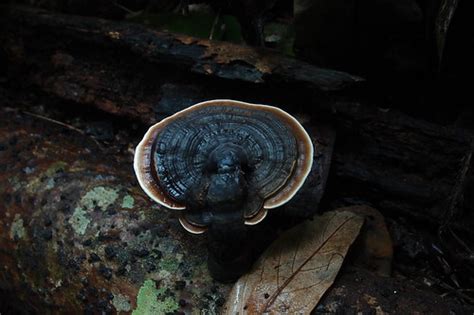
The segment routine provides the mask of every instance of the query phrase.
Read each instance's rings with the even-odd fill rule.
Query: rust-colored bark
[[[153,303],[171,312],[176,308],[186,311],[217,308],[216,303],[225,297],[226,286],[216,287],[206,270],[206,250],[201,237],[192,237],[183,230],[171,212],[165,211],[148,199],[136,184],[129,156],[120,161],[83,135],[23,114],[1,110],[0,119],[0,164],[2,168],[0,175],[0,259],[0,289],[15,293],[18,299],[11,302],[27,302],[16,306],[21,310],[35,311],[39,314],[52,313],[114,312],[136,309],[137,297],[146,280],[152,279],[160,292]]]

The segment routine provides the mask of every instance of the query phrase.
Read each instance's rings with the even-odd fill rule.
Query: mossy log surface
[[[194,237],[185,232],[171,212],[164,211],[148,199],[137,185],[130,163],[119,162],[107,154],[88,138],[57,126],[21,114],[1,112],[0,142],[3,148],[0,154],[0,192],[2,200],[0,207],[0,257],[1,265],[0,288],[16,294],[28,306],[22,308],[42,314],[47,310],[57,313],[77,313],[89,310],[94,312],[107,311],[154,310],[158,313],[174,312],[180,308],[185,311],[215,309],[225,296],[226,287],[216,286],[208,275],[206,263],[206,248],[201,237]]]
[[[232,285],[214,282],[207,271],[205,238],[184,232],[174,213],[158,206],[148,199],[138,186],[132,173],[131,152],[121,154],[113,153],[106,147],[100,147],[88,137],[77,132],[28,115],[21,111],[9,109],[0,114],[0,199],[0,293],[9,301],[0,301],[0,309],[13,313],[44,314],[118,313],[149,314],[183,313],[188,314],[218,314]],[[377,276],[364,270],[350,268],[341,270],[341,275],[318,307],[318,312],[371,312],[379,310],[403,313],[415,311],[434,314],[473,312],[472,308],[419,289],[419,284],[405,280]]]

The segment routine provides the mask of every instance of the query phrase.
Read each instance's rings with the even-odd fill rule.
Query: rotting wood
[[[216,311],[219,299],[224,299],[228,290],[226,286],[216,287],[206,268],[206,250],[202,237],[193,237],[182,229],[173,213],[162,209],[147,198],[138,186],[126,156],[120,161],[106,151],[95,150],[96,146],[88,137],[53,123],[14,111],[2,110],[0,116],[0,242],[0,291],[15,292],[11,303],[26,302],[12,305],[13,310],[37,314],[60,313],[103,313],[128,312],[137,308],[147,308],[161,314],[180,310],[191,313],[205,309]]]
[[[128,50],[153,63],[178,65],[195,73],[215,76],[226,79],[234,79],[252,83],[262,83],[272,81],[290,81],[323,91],[340,91],[362,82],[362,78],[342,72],[320,68],[264,50],[259,50],[252,47],[207,40],[200,40],[195,38],[158,32],[136,24],[109,22],[100,19],[56,14],[33,9],[11,7],[5,21],[6,31],[15,29],[28,32],[38,27],[42,33],[52,31],[50,35],[63,37],[66,41],[85,40],[91,44]]]
[[[132,170],[133,152],[117,153],[114,148],[118,144],[105,144],[99,147],[93,138],[66,123],[12,107],[1,108],[0,123],[0,199],[4,201],[0,206],[0,260],[3,264],[0,270],[0,290],[18,293],[16,300],[30,301],[28,305],[20,306],[18,310],[43,313],[54,305],[59,312],[110,311],[131,310],[140,307],[140,290],[155,293],[157,301],[144,307],[150,307],[158,313],[172,312],[178,308],[187,312],[199,312],[206,309],[216,313],[230,287],[223,285],[217,289],[207,270],[205,236],[193,236],[180,227],[177,213],[162,208],[150,200],[139,187]],[[290,203],[284,208],[291,213],[309,196],[314,212],[324,187],[324,181],[321,177],[328,174],[319,168],[326,163],[327,151],[332,148],[329,144],[319,144],[313,170],[294,205]],[[262,242],[253,240],[263,246],[270,234],[276,235],[278,229],[273,228],[271,233],[266,233]],[[1,101],[11,107],[16,101],[7,97]],[[132,146],[140,139],[128,138]],[[270,228],[267,219],[265,230]],[[35,100],[35,105],[44,104]]]
[[[226,43],[209,41],[157,32],[139,25],[111,22],[93,18],[68,16],[29,9],[15,8],[1,19],[3,26],[0,36],[6,44],[4,50],[9,61],[8,80],[21,83],[26,88],[35,88],[82,106],[92,106],[109,113],[140,121],[148,125],[199,101],[216,98],[231,98],[254,103],[262,103],[281,107],[293,113],[302,112],[310,116],[311,125],[318,130],[318,120],[335,125],[337,138],[326,201],[330,204],[370,203],[385,213],[409,215],[436,223],[442,218],[463,164],[463,159],[471,149],[471,136],[465,132],[449,126],[442,126],[411,117],[394,110],[384,110],[357,100],[351,92],[360,88],[361,79],[351,75],[320,68],[270,52]],[[467,188],[459,193],[459,199],[466,195]]]
[[[116,312],[128,313],[136,308],[152,310],[159,314],[178,310],[186,313],[219,312],[230,289],[230,285],[219,284],[211,280],[205,266],[205,248],[202,238],[187,234],[180,226],[173,212],[162,209],[148,199],[135,182],[131,169],[132,154],[111,155],[109,145],[102,151],[95,151],[95,143],[86,136],[57,124],[12,110],[2,110],[0,117],[0,197],[2,201],[0,209],[0,292],[10,297],[9,310],[47,314],[51,313]],[[342,274],[320,304],[319,309],[331,312],[338,310],[369,311],[373,309],[433,313],[454,310],[458,313],[472,308],[421,290],[418,285],[406,280],[381,278],[365,271],[356,269]]]

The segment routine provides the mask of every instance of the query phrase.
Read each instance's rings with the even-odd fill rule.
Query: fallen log
[[[219,313],[231,286],[213,282],[207,271],[204,238],[186,233],[180,226],[173,212],[161,208],[149,200],[137,185],[132,173],[132,152],[117,153],[114,144],[100,146],[89,137],[73,129],[13,108],[3,108],[0,117],[0,247],[0,294],[9,301],[0,301],[0,310],[15,313],[57,314],[62,313],[129,313],[136,310],[136,314],[194,313]],[[406,312],[411,311],[437,314],[452,310],[458,313],[472,311],[472,307],[464,306],[451,299],[442,298],[436,294],[418,289],[416,284],[405,280],[382,278],[366,271],[350,269],[344,271],[317,309],[322,312],[373,312],[377,310]],[[45,104],[37,101],[29,107]],[[124,142],[137,140],[130,136]]]
[[[356,98],[354,91],[360,91],[362,79],[348,74],[320,68],[267,51],[158,32],[139,25],[106,21],[99,19],[64,15],[24,8],[11,8],[8,14],[1,17],[2,29],[0,36],[4,43],[4,53],[8,61],[7,77],[11,84],[36,89],[75,103],[78,107],[89,106],[148,125],[196,102],[214,98],[232,98],[255,103],[263,103],[281,107],[293,113],[303,113],[315,127],[318,121],[333,124],[337,135],[333,161],[325,203],[330,206],[354,203],[368,203],[391,215],[407,215],[436,224],[455,216],[461,224],[466,223],[462,214],[474,206],[466,190],[472,186],[472,136],[463,130],[428,122],[396,111],[370,105]]]
[[[215,311],[226,294],[227,286],[216,286],[208,274],[206,266],[206,250],[202,237],[193,237],[183,230],[171,212],[162,210],[148,199],[137,185],[132,170],[131,153],[120,162],[117,156],[107,153],[107,148],[101,148],[84,135],[27,115],[2,110],[0,117],[0,194],[2,202],[0,206],[0,291],[12,293],[15,311],[25,311],[39,314],[52,313],[98,313],[128,312],[135,309],[152,311],[162,314],[180,310],[188,312],[206,310]]]

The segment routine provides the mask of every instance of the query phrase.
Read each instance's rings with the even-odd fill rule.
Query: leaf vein
[[[305,261],[285,280],[280,287],[279,280],[279,267],[277,273],[277,288],[275,292],[270,296],[267,302],[264,306],[262,313],[268,312],[269,307],[275,302],[279,295],[283,290],[295,277],[298,272],[319,252],[336,233],[344,227],[347,223],[353,219],[352,217],[349,217],[338,226],[328,237],[324,239],[321,243]],[[335,214],[327,221],[331,222],[335,216]],[[281,258],[281,252],[279,256],[279,262]]]

